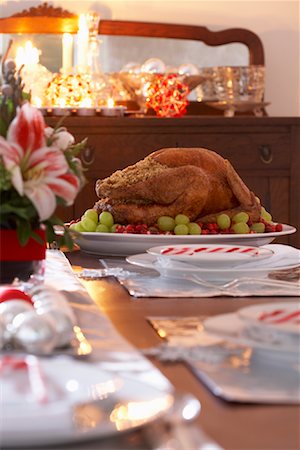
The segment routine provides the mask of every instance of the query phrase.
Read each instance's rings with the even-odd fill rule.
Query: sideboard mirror
[[[101,42],[100,51],[100,67],[103,72],[118,72],[129,63],[137,63],[141,64],[150,58],[158,58],[165,62],[169,71],[182,65],[190,64],[200,68],[222,66],[264,66],[264,52],[262,42],[256,34],[249,30],[241,28],[235,28],[213,31],[203,26],[129,21],[103,20],[98,21],[98,36]],[[79,18],[77,15],[62,8],[57,8],[45,3],[37,7],[33,7],[10,16],[0,18],[0,41],[2,37],[2,52],[11,37],[15,43],[11,54],[15,57],[16,48],[30,38],[34,46],[40,49],[40,63],[52,72],[59,72],[62,65],[62,34],[67,33],[72,34],[76,48]],[[219,113],[208,109],[209,113]]]

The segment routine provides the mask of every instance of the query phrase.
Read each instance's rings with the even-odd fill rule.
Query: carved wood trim
[[[60,7],[55,7],[49,4],[47,3],[49,2],[44,2],[44,3],[36,7],[32,7],[28,9],[24,9],[24,10],[11,16],[12,17],[38,17],[36,16],[52,17],[71,18],[76,16],[75,14],[63,9]]]
[[[246,45],[249,50],[249,64],[260,65],[264,65],[264,51],[262,43],[259,37],[253,32],[247,29],[237,28],[227,29],[220,31],[212,31],[203,26],[199,26],[175,24],[157,23],[126,21],[100,20],[98,30],[99,34],[110,35],[137,36],[182,39],[197,40],[201,41],[210,46],[217,46],[232,43],[241,43]]]
[[[5,33],[14,34],[18,33],[25,34],[48,34],[71,33],[77,33],[78,29],[78,19],[77,15],[59,7],[54,7],[46,2],[38,6],[26,9],[9,17],[4,18],[0,18],[0,33]]]

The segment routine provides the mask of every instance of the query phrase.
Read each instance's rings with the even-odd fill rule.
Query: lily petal
[[[26,195],[30,199],[38,213],[39,217],[41,221],[46,220],[53,214],[56,208],[56,199],[54,194],[50,187],[45,184],[41,185],[35,186],[30,185],[26,185],[24,190]]]
[[[74,200],[79,190],[79,180],[75,175],[71,174],[64,174],[58,178],[50,180],[48,184],[56,195],[62,198],[66,201],[67,205],[70,205]]]
[[[7,134],[7,141],[18,143],[23,148],[25,152],[29,151],[31,152],[45,145],[45,139],[44,134],[45,124],[43,116],[41,112],[37,108],[33,107],[28,103],[24,103],[20,108],[18,108],[16,116],[10,125]]]

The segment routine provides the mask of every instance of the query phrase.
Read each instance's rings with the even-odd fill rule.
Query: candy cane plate
[[[258,354],[263,355],[264,359],[269,358],[275,362],[274,357],[279,358],[280,361],[284,360],[292,362],[296,364],[299,362],[299,335],[295,333],[292,340],[286,337],[292,336],[284,333],[264,333],[258,334],[252,331],[245,321],[240,317],[239,312],[234,313],[230,313],[214,316],[207,319],[203,322],[204,328],[208,333],[221,337],[230,342],[249,347],[253,349]],[[276,304],[273,303],[269,306],[275,308],[288,304]],[[299,304],[295,302],[294,307],[299,309]]]
[[[195,265],[199,265],[204,267],[213,265],[215,267],[224,266],[224,265],[232,267],[236,265],[250,262],[257,261],[271,257],[274,254],[272,250],[265,248],[251,246],[231,245],[225,245],[221,243],[219,244],[208,244],[180,245],[170,245],[153,247],[146,251],[151,254],[159,257],[168,258],[175,261],[181,261]]]
[[[247,333],[256,338],[260,338],[264,340],[269,340],[284,341],[296,346],[300,349],[300,303],[284,302],[286,303],[255,305],[243,308],[238,311],[238,315],[243,321]]]

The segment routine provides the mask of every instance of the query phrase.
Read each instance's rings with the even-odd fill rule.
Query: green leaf
[[[6,137],[7,133],[7,129],[8,129],[7,125],[3,119],[1,117],[0,119],[0,135],[4,137]]]
[[[56,241],[56,235],[52,224],[48,221],[47,220],[46,227],[46,238],[48,243],[54,243],[52,242]]]
[[[17,232],[20,244],[23,246],[26,245],[31,235],[31,227],[28,221],[19,221],[17,224]]]
[[[74,246],[74,243],[72,235],[70,234],[68,229],[65,229],[64,238],[64,245],[71,250],[73,250]]]

